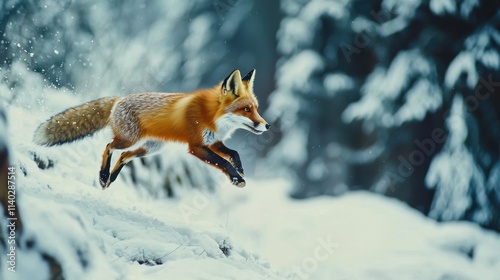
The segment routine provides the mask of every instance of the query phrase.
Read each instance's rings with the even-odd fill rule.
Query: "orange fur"
[[[167,141],[173,141],[197,144],[202,142],[201,131],[205,129],[210,129],[215,130],[215,119],[217,118],[218,104],[218,96],[214,89],[207,89],[193,92],[189,94],[177,94],[171,98],[175,101],[153,111],[141,111],[139,115],[141,131],[141,137],[146,138],[150,137]]]

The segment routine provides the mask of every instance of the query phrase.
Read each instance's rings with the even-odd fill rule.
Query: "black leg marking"
[[[106,182],[108,181],[110,175],[109,168],[110,170],[111,158],[111,153],[109,153],[108,156],[104,169],[100,170],[100,174],[99,178],[100,178],[101,185]]]
[[[208,163],[224,172],[228,176],[234,186],[235,185],[241,187],[245,186],[245,181],[235,168],[226,160],[207,147],[199,146],[200,147],[191,148],[192,153],[196,156],[202,160],[206,161]]]
[[[217,142],[219,143],[214,144],[215,149],[216,149],[222,153],[229,155],[232,164],[235,168],[237,172],[243,176],[244,176],[244,171],[243,169],[241,160],[239,155],[237,151],[231,149],[226,146],[221,142]]]
[[[135,150],[123,152],[117,162],[113,168],[110,176],[106,184],[106,185],[102,187],[105,188],[115,181],[120,172],[125,165],[130,161],[135,158],[142,157],[146,156],[148,153],[148,148],[147,150],[148,145],[145,145]],[[156,150],[158,150],[160,146],[159,144],[154,144],[157,142],[153,142],[149,144],[150,149],[151,148],[156,148]]]
[[[111,175],[109,179],[110,183],[114,182],[116,179],[118,175],[122,169],[126,164],[127,163],[122,163]]]

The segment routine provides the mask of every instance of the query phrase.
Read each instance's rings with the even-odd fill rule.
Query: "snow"
[[[429,4],[430,8],[432,12],[438,15],[443,15],[446,13],[453,14],[456,10],[456,1],[454,0],[431,0]]]
[[[455,57],[446,70],[445,79],[445,86],[451,88],[455,85],[462,74],[466,74],[466,83],[468,87],[472,89],[476,87],[479,77],[477,64],[482,64],[488,68],[494,70],[500,69],[500,56],[496,49],[498,44],[500,44],[500,33],[493,28],[487,26],[474,33],[465,40],[465,49]]]
[[[496,183],[500,180],[500,162],[497,162],[493,167],[490,173],[490,177],[488,179],[487,186],[487,190],[490,191],[495,194],[497,199],[500,200],[500,185]]]
[[[279,155],[283,160],[293,165],[299,165],[305,162],[307,158],[308,153],[306,148],[307,138],[307,128],[299,127],[292,127],[287,133],[288,137],[284,138],[272,152],[271,150],[269,157],[271,158],[275,158]]]
[[[282,20],[278,33],[278,37],[280,37],[278,44],[278,49],[282,54],[287,55],[293,54],[294,52],[301,51],[310,47],[314,34],[319,27],[317,23],[317,18],[325,17],[339,19],[343,18],[347,16],[346,5],[347,1],[343,0],[332,1],[318,0],[310,1],[306,3],[300,3],[300,5],[294,0],[281,1],[281,8],[293,16],[287,17]],[[303,4],[303,7],[299,7]]]
[[[67,279],[164,279],[168,276],[177,279],[196,279],[196,274],[212,279],[211,275],[223,278],[235,278],[242,274],[248,279],[278,279],[276,273],[269,269],[267,262],[261,260],[254,253],[244,250],[237,242],[233,242],[228,232],[218,224],[184,220],[180,206],[184,204],[185,200],[174,201],[161,198],[157,199],[142,190],[138,190],[120,176],[111,189],[103,191],[98,187],[97,178],[101,150],[108,141],[106,132],[99,133],[94,137],[69,145],[52,148],[38,147],[30,139],[37,124],[45,118],[43,112],[12,106],[8,109],[9,115],[17,124],[9,129],[12,136],[14,165],[18,167],[19,205],[25,227],[22,237],[35,243],[32,249],[18,249],[18,271],[14,274],[9,274],[2,268],[3,279],[46,279],[47,270],[40,256],[47,255],[59,261]],[[41,170],[33,160],[34,152],[39,161],[53,160],[53,167]],[[228,248],[227,257],[220,248]],[[23,263],[24,258],[32,261]]]
[[[210,43],[210,39],[214,37],[213,31],[213,27],[215,23],[215,19],[208,15],[201,15],[193,19],[189,27],[189,34],[182,45],[186,49],[187,56],[193,58],[185,62],[183,71],[189,79],[194,79],[198,85],[200,77],[198,74],[200,71],[205,72],[210,72],[210,64],[205,63],[205,57],[201,56],[197,58],[196,54],[201,52]]]
[[[36,146],[30,139],[37,124],[48,116],[46,112],[12,105],[6,109],[12,124],[9,129],[14,165],[18,167],[18,202],[25,227],[23,237],[32,241],[32,249],[18,248],[18,266],[15,274],[6,271],[4,254],[1,258],[1,279],[46,279],[49,272],[42,255],[50,256],[59,262],[67,279],[336,279],[497,279],[500,268],[500,236],[467,222],[437,223],[398,201],[366,192],[352,192],[340,197],[321,197],[305,200],[291,200],[287,195],[291,184],[288,180],[248,178],[247,188],[241,189],[233,187],[221,176],[215,193],[186,188],[178,199],[168,199],[137,188],[122,176],[105,192],[98,187],[97,174],[101,151],[109,137],[106,132],[70,145],[49,148]],[[34,152],[41,162],[52,160],[53,166],[41,170],[33,160]]]
[[[474,88],[478,80],[478,76],[477,71],[475,65],[475,61],[474,57],[471,52],[464,51],[458,55],[454,59],[450,64],[446,72],[444,84],[449,88],[452,88],[463,73],[467,73],[466,79],[468,88]]]
[[[305,92],[311,91],[309,80],[315,73],[323,69],[324,65],[322,58],[319,54],[311,50],[305,50],[291,57],[280,69],[278,82],[278,86],[282,88],[291,88]]]
[[[317,19],[323,16],[326,16],[330,18],[339,19],[346,16],[345,6],[347,1],[338,1],[318,0],[314,0],[316,1],[311,1],[303,8],[299,17],[302,18],[311,24],[315,23]]]
[[[381,5],[382,9],[386,11],[394,11],[396,14],[401,15],[405,17],[409,17],[413,16],[418,7],[421,5],[422,1],[420,0],[384,0]]]
[[[406,0],[402,1],[394,0],[384,0],[381,4],[381,10],[376,12],[375,20],[380,24],[379,28],[379,32],[381,36],[387,37],[404,30],[408,25],[415,12],[422,2],[421,0]]]
[[[480,1],[478,0],[463,0],[462,3],[460,11],[463,18],[469,18],[472,11],[472,10],[480,5]]]
[[[284,54],[291,54],[295,52],[304,48],[304,46],[308,45],[312,38],[313,34],[308,28],[307,24],[301,19],[295,18],[286,18],[282,20],[280,29],[277,35],[284,39],[279,41],[277,47],[280,52]]]
[[[394,117],[396,122],[399,124],[407,120],[423,120],[427,113],[428,112],[435,112],[439,108],[443,101],[441,91],[437,86],[425,79],[421,79],[416,81],[414,86],[406,93],[405,100],[406,101],[397,112]]]
[[[465,47],[473,54],[475,58],[487,67],[491,69],[500,69],[500,57],[495,47],[500,44],[500,33],[493,28],[489,27],[485,27],[465,40]]]
[[[481,230],[478,226],[468,223],[454,223],[440,224],[427,218],[398,201],[365,192],[352,192],[337,198],[323,197],[300,201],[283,200],[282,192],[287,190],[287,183],[283,181],[276,181],[267,186],[261,186],[251,190],[252,194],[238,193],[239,200],[229,195],[231,201],[237,200],[236,207],[232,209],[228,222],[235,238],[241,238],[243,244],[251,245],[263,257],[269,260],[272,267],[280,271],[285,271],[293,279],[496,279],[500,270],[500,240],[497,234]],[[472,251],[472,258],[466,255]]]
[[[487,209],[491,207],[486,196],[485,183],[485,175],[479,168],[472,155],[465,145],[468,131],[465,119],[465,108],[463,100],[460,96],[456,96],[453,101],[450,115],[446,122],[449,135],[444,148],[432,161],[427,175],[425,180],[428,187],[436,189],[436,194],[431,207],[430,216],[442,220],[456,220],[464,218],[468,211],[470,213],[473,207],[472,215],[473,220],[479,223],[488,223],[492,218]]]
[[[339,73],[335,73],[333,74],[329,74],[325,77],[323,82],[324,84],[325,89],[327,89],[327,93],[332,96],[336,94],[337,92],[345,90],[350,90],[354,88],[354,79],[344,74]]]
[[[440,89],[436,85],[437,74],[435,69],[432,65],[431,61],[423,56],[418,50],[410,50],[408,51],[402,51],[396,56],[388,69],[377,69],[372,72],[365,83],[362,88],[363,97],[357,102],[350,104],[343,113],[342,117],[345,122],[350,122],[357,119],[363,119],[369,122],[372,121],[380,125],[387,127],[399,126],[403,123],[415,120],[422,120],[428,112],[435,112],[442,104],[442,94]],[[396,110],[392,109],[398,101],[399,96],[404,96],[405,103]]]
[[[431,0],[429,6],[432,12],[438,15],[445,15],[446,13],[454,15],[455,14],[459,14],[462,18],[467,19],[470,17],[472,10],[480,5],[480,1],[478,0]],[[459,13],[456,11],[459,10]]]

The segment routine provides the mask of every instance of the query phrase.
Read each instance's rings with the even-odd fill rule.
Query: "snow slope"
[[[58,260],[67,279],[500,279],[500,236],[469,223],[436,223],[400,202],[365,192],[351,193],[338,198],[323,197],[296,202],[287,198],[288,184],[285,180],[249,180],[246,188],[240,189],[230,186],[221,174],[220,188],[216,194],[184,189],[179,199],[155,198],[149,193],[134,187],[121,177],[105,192],[98,187],[97,176],[101,153],[109,137],[106,131],[74,144],[52,148],[38,147],[30,140],[37,125],[48,117],[47,113],[14,106],[7,108],[10,122],[9,132],[15,165],[17,169],[20,210],[25,226],[24,241],[27,245],[18,251],[17,273],[7,272],[3,258],[1,279],[47,279],[48,271],[46,260],[52,258]],[[174,146],[166,152],[179,152],[183,147]]]
[[[46,279],[49,272],[44,259],[55,259],[63,269],[65,279],[186,279],[279,279],[278,274],[269,269],[269,264],[261,259],[252,251],[243,249],[222,226],[211,222],[186,220],[185,209],[181,200],[156,199],[144,191],[138,190],[120,178],[106,191],[101,190],[97,183],[100,155],[109,138],[109,132],[104,131],[94,137],[69,145],[49,148],[36,146],[32,141],[32,134],[37,125],[50,116],[36,110],[12,106],[7,109],[11,123],[9,130],[14,159],[13,163],[17,168],[18,202],[24,225],[23,239],[17,241],[25,246],[17,249],[16,273],[7,272],[3,253],[1,279]],[[170,150],[177,150],[181,147],[173,146]]]
[[[246,193],[224,195],[228,208],[232,209],[228,223],[228,230],[232,233],[232,237],[247,246],[251,245],[253,249],[270,262],[272,268],[285,273],[293,279],[469,279],[500,279],[500,237],[497,233],[486,231],[474,224],[466,222],[437,223],[397,200],[366,192],[352,192],[337,198],[323,197],[301,201],[293,201],[282,198],[287,189],[286,181],[265,182]]]

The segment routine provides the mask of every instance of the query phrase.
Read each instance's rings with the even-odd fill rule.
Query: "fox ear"
[[[253,89],[253,85],[255,76],[256,69],[253,69],[242,78],[243,82],[246,82],[249,88],[249,89]]]
[[[231,92],[236,96],[238,96],[238,92],[239,86],[240,88],[242,84],[242,80],[241,76],[240,71],[236,69],[223,81],[222,86],[222,90],[223,94],[227,94],[227,92]]]

